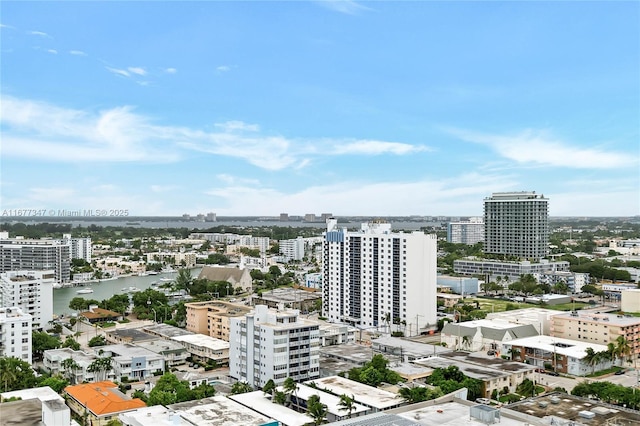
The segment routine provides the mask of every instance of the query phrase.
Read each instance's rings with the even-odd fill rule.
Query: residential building
[[[485,235],[485,228],[482,219],[458,222],[451,222],[447,224],[447,242],[454,243],[472,245],[484,241]]]
[[[251,297],[251,305],[266,305],[271,308],[285,307],[286,308],[298,309],[304,313],[314,309],[317,301],[322,299],[322,294],[319,292],[303,290],[304,289],[283,287],[274,289],[269,291],[262,291],[261,294],[253,294]]]
[[[591,348],[595,353],[608,351],[606,345],[597,344],[548,336],[533,336],[527,338],[517,339],[503,344],[503,352],[511,354],[512,359],[543,369],[576,376],[585,376],[601,370],[610,369],[614,364],[614,359],[603,357],[599,358],[597,364],[592,364],[587,355],[587,349]]]
[[[343,394],[352,396],[358,404],[369,408],[373,411],[381,411],[399,407],[405,403],[397,394],[374,387],[339,376],[331,376],[310,380],[304,384],[308,386],[315,386],[319,389],[325,390],[335,395],[341,395]]]
[[[511,323],[519,325],[525,324],[529,324],[533,325],[539,334],[547,335],[550,334],[553,316],[563,313],[562,311],[540,308],[527,308],[523,309],[488,313],[485,319]]]
[[[485,354],[457,352],[448,352],[436,356],[413,361],[415,364],[432,368],[446,368],[450,366],[456,366],[467,377],[480,380],[483,382],[484,397],[489,399],[494,391],[501,392],[506,387],[510,393],[514,393],[517,387],[526,379],[534,381],[536,377],[536,367],[520,362],[505,360],[499,357],[488,356]]]
[[[64,283],[70,281],[70,261],[71,257],[70,248],[66,243],[58,239],[26,239],[22,237],[9,238],[7,232],[0,232],[0,272],[19,271],[53,270],[56,283]]]
[[[0,357],[14,357],[32,364],[32,315],[23,312],[21,308],[17,307],[4,307],[0,309]]]
[[[468,275],[480,275],[485,277],[492,281],[500,282],[506,285],[508,282],[518,280],[522,275],[529,274],[553,274],[559,272],[569,272],[570,263],[566,261],[554,261],[542,260],[538,262],[525,261],[513,262],[484,259],[470,257],[462,259],[454,260],[454,272],[459,274]]]
[[[12,402],[3,402],[0,414],[0,421],[3,425],[38,426],[79,426],[76,422],[71,419],[71,415],[69,407],[65,404],[65,400],[56,392],[48,386],[43,387],[24,389],[0,394],[0,401],[15,398],[19,399]]]
[[[277,421],[279,425],[288,426],[302,426],[309,425],[311,421],[311,417],[307,414],[298,412],[284,405],[274,404],[271,395],[267,394],[260,390],[256,391],[233,395],[228,395],[228,398],[260,414]]]
[[[206,279],[210,281],[226,281],[232,286],[232,290],[236,290],[237,288],[241,288],[243,292],[252,291],[252,279],[248,268],[225,267],[219,266],[204,266],[198,275],[198,279]]]
[[[112,357],[112,366],[116,379],[125,376],[133,380],[140,380],[152,376],[154,373],[163,372],[165,367],[164,357],[159,354],[135,345],[126,344],[121,344],[102,346],[98,348],[101,352],[101,356],[106,357]]]
[[[184,335],[172,337],[171,340],[179,343],[195,358],[204,362],[212,361],[219,365],[227,365],[229,361],[230,344],[226,341],[201,334],[187,334],[189,335]]]
[[[42,329],[48,327],[48,322],[53,320],[53,288],[55,281],[54,270],[21,270],[19,271],[8,271],[0,274],[0,307],[17,307],[21,308],[23,312],[32,316],[33,320],[33,327],[37,329]]]
[[[162,356],[167,367],[173,367],[179,365],[185,364],[190,355],[191,355],[184,344],[175,341],[162,339],[158,339],[153,341],[137,342],[134,344],[137,346],[148,350]]]
[[[324,237],[323,288],[323,314],[330,322],[343,322],[363,327],[378,327],[402,321],[420,331],[434,329],[436,324],[436,235],[426,235],[422,232],[392,233],[390,224],[382,222],[363,223],[359,231],[349,231],[345,228],[338,228],[337,219],[329,219]]]
[[[252,310],[248,306],[213,300],[211,301],[185,303],[186,313],[186,330],[192,332],[206,335],[229,342],[230,324],[230,319],[236,317],[242,317]]]
[[[85,318],[88,322],[92,324],[102,322],[112,322],[122,320],[124,313],[115,312],[106,309],[100,308],[96,305],[90,305],[88,311],[81,312],[78,316]]]
[[[320,402],[325,404],[327,412],[325,418],[330,423],[349,418],[354,418],[368,414],[375,411],[371,408],[356,402],[352,405],[352,410],[348,413],[340,404],[340,397],[331,393],[325,391],[320,387],[313,387],[306,384],[299,384],[296,391],[290,396],[292,405],[303,412],[307,411],[308,405],[308,400],[313,396],[319,397]],[[284,391],[281,386],[278,391]]]
[[[70,348],[61,348],[59,349],[52,349],[44,351],[43,362],[43,368],[52,375],[60,374],[69,380],[71,384],[81,383],[86,381],[91,382],[96,381],[96,372],[90,370],[90,365],[99,357],[93,353],[88,353],[80,350],[76,351]],[[76,364],[76,368],[69,372],[62,363],[67,359],[72,359]],[[112,370],[101,372],[106,379],[115,379],[115,375]]]
[[[485,253],[514,256],[524,259],[539,259],[544,257],[548,254],[549,236],[548,199],[538,193],[526,191],[522,192],[511,192],[493,193],[491,197],[485,198],[484,203],[484,214],[485,234],[484,249]]]
[[[472,277],[458,277],[446,275],[437,275],[437,288],[447,288],[450,292],[462,295],[467,295],[479,293],[479,279]]]
[[[153,252],[146,254],[148,264],[155,263],[161,263],[173,266],[178,266],[182,267],[191,268],[196,265],[197,255],[195,252]]]
[[[284,257],[286,262],[293,260],[296,261],[300,261],[304,258],[305,254],[305,241],[303,237],[299,237],[295,239],[283,240],[279,240],[279,251]]]
[[[238,380],[246,382],[255,387],[263,387],[270,378],[278,385],[283,384],[285,379],[290,377],[298,382],[319,377],[319,358],[320,334],[318,324],[301,318],[298,310],[275,311],[264,305],[257,305],[254,311],[242,317],[231,318],[230,358],[229,356],[230,376]]]
[[[502,344],[509,341],[519,338],[534,336],[539,334],[537,328],[532,324],[517,324],[506,321],[496,320],[477,320],[454,323],[448,322],[443,328],[441,334],[441,343],[445,343],[447,347],[471,352],[492,350],[497,352],[496,356],[500,355],[499,351]]]
[[[92,256],[92,241],[90,237],[76,238],[72,238],[70,234],[63,234],[63,240],[70,248],[70,253],[71,259],[82,259],[91,264]]]
[[[316,273],[311,273],[305,274],[305,287],[309,288],[318,289],[322,289],[322,274],[323,273],[320,272]]]
[[[260,414],[255,411],[224,396],[219,396],[215,396],[203,399],[172,404],[166,407],[178,413],[183,423],[177,423],[182,425],[217,426],[221,425],[261,426],[275,425],[271,418]],[[172,425],[177,424],[175,416]],[[145,424],[145,426],[155,426],[155,422],[153,425]]]
[[[319,321],[320,341],[321,346],[341,345],[347,343],[355,343],[357,330],[356,328],[347,325],[335,324],[327,324]]]
[[[536,279],[538,283],[544,284],[548,284],[552,286],[559,283],[565,283],[571,293],[582,293],[582,287],[590,283],[590,273],[582,273],[567,271],[555,271],[557,272],[543,273],[537,272],[532,274]]]
[[[640,353],[640,318],[622,315],[603,313],[597,313],[581,311],[573,311],[569,313],[562,313],[552,317],[552,321],[551,336],[581,341],[586,341],[590,343],[605,345],[612,343],[616,345],[618,337],[623,337],[631,347],[631,358],[637,358]]]
[[[66,399],[68,407],[79,417],[83,419],[85,415],[87,419],[87,424],[94,426],[105,426],[111,419],[118,419],[119,414],[135,410],[147,406],[142,400],[137,398],[133,399],[129,398],[118,390],[118,386],[114,383],[110,381],[101,381],[101,382],[81,384],[66,387],[64,391],[68,398]]]
[[[626,312],[630,312],[635,313],[640,312],[640,289],[630,289],[628,290],[623,290],[621,293],[621,303],[620,307],[621,311]]]

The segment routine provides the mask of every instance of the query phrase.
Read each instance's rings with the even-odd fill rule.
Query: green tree
[[[313,418],[313,425],[320,425],[326,422],[326,417],[328,413],[327,406],[320,401],[320,397],[317,395],[313,395],[308,398],[307,404],[307,412],[309,416]]]
[[[273,395],[274,390],[275,392],[276,387],[275,382],[272,380],[274,379],[269,379],[263,387],[262,389],[265,394]]]
[[[96,359],[87,367],[87,371],[95,374],[96,381],[101,381],[106,379],[108,372],[112,370],[113,361],[111,357],[101,357]]]
[[[72,385],[76,385],[76,372],[79,368],[79,366],[75,360],[71,358],[66,358],[61,362],[61,366],[64,372],[64,376]]]
[[[297,383],[290,377],[286,378],[283,384],[283,389],[284,391],[287,395],[289,403],[289,406],[291,406],[292,400],[292,395],[297,395],[297,391],[298,387]]]
[[[29,363],[26,362],[14,357],[0,357],[0,382],[4,392],[22,389],[26,389],[34,387],[36,384],[36,377]]]
[[[231,394],[235,395],[238,394],[247,393],[253,391],[253,387],[246,382],[244,382],[238,381],[232,385]]]
[[[39,382],[38,387],[44,387],[48,386],[57,393],[61,394],[65,387],[69,385],[69,381],[59,376],[51,376]]]
[[[616,351],[621,361],[620,366],[626,358],[627,359],[632,355],[633,351],[632,347],[629,341],[623,336],[618,336],[616,339]]]
[[[61,343],[60,339],[45,332],[33,331],[32,334],[32,353],[34,359],[41,360],[45,350],[56,349],[60,347]]]
[[[277,404],[281,405],[285,405],[287,401],[287,394],[281,391],[276,391],[273,396],[272,401]]]
[[[175,285],[176,289],[183,289],[189,291],[193,282],[193,278],[189,269],[185,268],[178,269],[178,274],[175,280]]]
[[[341,411],[347,411],[348,415],[348,418],[351,418],[352,413],[355,408],[355,399],[353,395],[351,396],[345,395],[347,394],[342,394],[341,396],[340,394],[340,399],[338,404],[340,412]]]
[[[62,348],[69,348],[75,351],[79,351],[81,347],[79,343],[70,335],[68,335],[65,340],[61,345]]]
[[[90,347],[105,346],[107,343],[106,338],[102,335],[97,335],[89,340],[88,345]]]
[[[157,382],[155,387],[151,391],[148,398],[147,405],[164,405],[204,398],[207,395],[213,395],[216,391],[210,386],[205,384],[198,386],[195,390],[190,390],[188,381],[180,380],[172,373],[165,373]]]
[[[377,369],[372,366],[368,366],[370,367],[364,369],[360,374],[360,381],[371,386],[376,387],[382,382],[384,376]]]

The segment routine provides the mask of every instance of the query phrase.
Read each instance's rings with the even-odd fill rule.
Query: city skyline
[[[0,210],[126,210],[129,216],[163,216],[214,212],[221,216],[276,216],[280,213],[332,212],[337,216],[406,216],[413,215],[482,216],[483,199],[495,192],[535,191],[549,199],[549,216],[634,216],[640,214],[639,134],[640,98],[640,5],[635,2],[482,2],[320,2],[85,2],[4,2],[0,24],[1,58],[1,143]]]

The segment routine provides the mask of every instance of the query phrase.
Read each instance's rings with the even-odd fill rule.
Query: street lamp
[[[155,309],[151,307],[151,302],[150,298],[148,298],[147,303],[148,308],[154,312],[154,323],[157,323],[157,314]]]

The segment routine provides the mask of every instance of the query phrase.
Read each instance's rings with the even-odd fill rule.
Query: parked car
[[[547,371],[546,374],[553,376],[560,376],[560,374],[554,371]]]
[[[625,372],[625,370],[619,370],[614,373],[616,375],[623,375]]]
[[[490,399],[484,398],[477,398],[475,401],[476,403],[488,405],[490,404]]]

